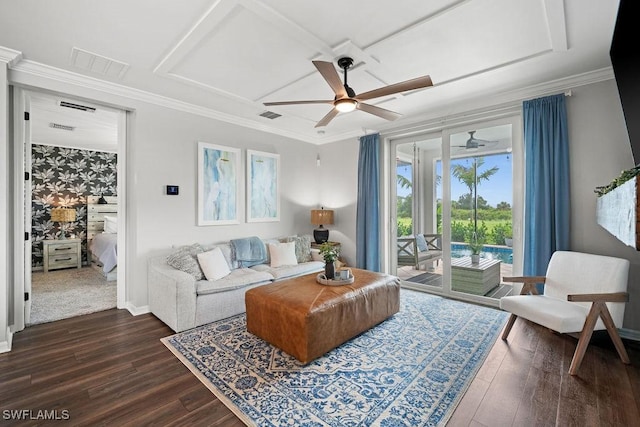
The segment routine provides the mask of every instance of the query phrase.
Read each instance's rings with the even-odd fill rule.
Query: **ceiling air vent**
[[[96,108],[82,105],[69,102],[65,101],[60,101],[60,106],[63,107],[79,110],[94,113],[96,110]]]
[[[275,119],[279,117],[281,117],[281,115],[273,112],[271,111],[266,111],[262,113],[261,112],[260,116],[263,117],[270,119]]]
[[[51,128],[69,131],[73,131],[75,128],[74,126],[64,125],[56,123],[49,123],[49,125]]]
[[[70,60],[70,64],[82,70],[113,78],[122,79],[129,67],[129,64],[95,53],[74,47],[73,46]]]

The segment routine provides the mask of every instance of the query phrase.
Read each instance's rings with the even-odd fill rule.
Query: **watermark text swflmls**
[[[19,409],[14,410],[2,410],[2,420],[70,420],[70,414],[69,410],[41,410]]]

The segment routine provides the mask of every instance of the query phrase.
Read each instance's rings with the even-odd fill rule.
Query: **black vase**
[[[335,266],[333,262],[326,262],[325,265],[325,277],[330,280],[333,280],[335,276]]]

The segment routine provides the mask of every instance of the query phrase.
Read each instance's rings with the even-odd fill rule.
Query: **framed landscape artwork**
[[[239,172],[240,168],[240,149],[199,142],[198,147],[198,226],[239,224],[238,211],[238,203],[240,196]]]
[[[280,220],[279,168],[280,155],[276,154],[247,150],[247,222],[267,222]]]

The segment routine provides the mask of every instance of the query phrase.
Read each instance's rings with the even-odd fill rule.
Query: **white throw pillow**
[[[225,277],[231,273],[229,266],[220,248],[217,247],[210,251],[197,254],[198,261],[202,270],[207,280],[214,281]]]
[[[296,265],[298,264],[295,251],[295,242],[288,242],[286,243],[276,243],[278,244],[270,243],[269,246],[269,250],[271,262],[270,265],[272,267],[278,267],[288,265]]]
[[[104,232],[107,233],[117,233],[117,217],[105,216],[104,219]]]

